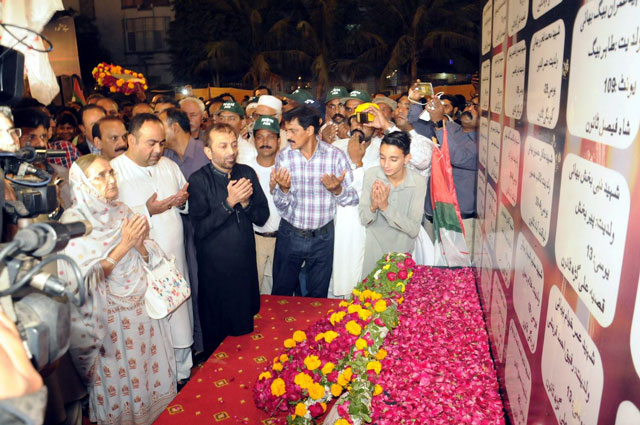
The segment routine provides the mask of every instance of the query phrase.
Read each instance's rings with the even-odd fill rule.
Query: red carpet
[[[268,425],[276,423],[254,405],[252,388],[258,376],[269,362],[284,349],[283,341],[291,336],[293,331],[300,329],[304,330],[312,323],[325,315],[328,310],[336,307],[341,300],[274,296],[261,296],[261,312],[256,316],[254,333],[240,337],[227,337],[214,353],[192,377],[190,381],[170,404],[167,409],[154,424],[229,424],[263,424]]]

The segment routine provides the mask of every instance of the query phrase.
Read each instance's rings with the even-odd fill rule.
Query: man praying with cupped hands
[[[334,232],[334,219],[337,205],[358,205],[358,195],[352,184],[353,178],[348,159],[342,151],[317,138],[321,120],[315,109],[304,106],[285,113],[283,118],[285,123],[289,146],[278,153],[273,175],[276,185],[273,193],[275,205],[281,216],[274,256],[272,295],[292,295],[300,285],[298,276],[304,261],[306,273],[306,292],[309,297],[327,297],[333,262]]]
[[[191,175],[189,180],[190,216],[194,228],[199,282],[198,303],[205,355],[210,355],[227,335],[239,336],[253,332],[253,316],[260,310],[260,299],[253,224],[263,226],[269,217],[268,203],[255,171],[250,166],[235,163],[238,153],[238,141],[234,130],[229,124],[215,123],[209,131],[208,145],[204,151],[211,162]]]

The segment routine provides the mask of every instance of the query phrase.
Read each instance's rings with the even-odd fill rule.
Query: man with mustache
[[[335,86],[326,95],[326,103],[325,124],[320,128],[321,139],[328,143],[332,143],[338,139],[343,139],[348,137],[349,129],[346,120],[344,103],[342,103],[342,99],[348,97],[349,95],[348,91],[343,86]]]
[[[95,123],[92,129],[93,145],[110,161],[123,153],[127,150],[126,135],[127,134],[124,122],[120,118],[109,116],[105,116]]]
[[[277,232],[280,221],[280,216],[274,203],[272,194],[275,181],[270,177],[275,165],[275,158],[280,146],[280,126],[277,118],[269,116],[259,116],[254,124],[253,137],[257,151],[257,156],[247,163],[257,174],[262,190],[267,198],[270,216],[263,226],[253,225],[256,244],[256,256],[260,289],[261,294],[271,294],[272,284],[272,270]]]
[[[254,225],[264,226],[269,216],[268,203],[254,170],[249,166],[237,163],[238,145],[236,132],[229,124],[217,123],[210,128],[205,153],[210,160],[209,164],[195,172],[190,178],[190,217],[197,231],[194,235],[198,260],[200,318],[202,326],[204,350],[205,356],[209,356],[228,335],[238,336],[253,332],[254,328],[253,318],[260,308],[260,299],[255,254]]]
[[[135,212],[146,216],[150,227],[149,238],[154,240],[169,257],[174,256],[177,269],[189,280],[185,252],[183,226],[181,214],[188,214],[188,185],[184,176],[177,164],[169,159],[162,156],[166,141],[163,123],[155,114],[143,113],[132,118],[127,138],[128,148],[124,155],[120,155],[109,162],[115,171],[119,191],[118,200],[126,204]],[[189,377],[192,364],[191,348],[193,341],[193,331],[191,307],[191,298],[172,313],[169,319],[176,363],[176,372],[179,383],[184,383]]]

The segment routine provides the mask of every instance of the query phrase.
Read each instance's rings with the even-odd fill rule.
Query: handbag
[[[177,268],[175,264],[175,258],[167,259],[163,257],[159,263],[152,269],[145,266],[144,267],[148,277],[148,282],[145,294],[145,307],[150,318],[155,319],[160,319],[165,317],[174,311],[185,301],[190,297],[191,293],[189,284]]]

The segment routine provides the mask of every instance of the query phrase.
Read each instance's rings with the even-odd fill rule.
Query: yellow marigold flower
[[[305,389],[309,388],[313,383],[313,380],[311,376],[304,372],[299,372],[294,379],[294,381],[300,388]]]
[[[383,266],[383,270],[389,270],[391,266],[390,264],[386,264]]]
[[[148,89],[148,85],[146,84],[143,86],[144,90],[147,90]]]
[[[359,290],[355,289],[353,289],[352,293],[357,296],[358,296],[362,293]],[[366,293],[366,290],[365,291]]]
[[[385,358],[387,356],[387,352],[385,349],[381,348],[380,348],[378,352],[376,353],[375,357],[377,360],[381,360]]]
[[[338,383],[341,387],[345,387],[348,383],[349,382],[344,375],[345,374],[340,374],[337,381]]]
[[[289,361],[289,357],[285,354],[282,354],[280,357],[280,361],[283,363],[287,362]]]
[[[272,369],[275,371],[282,371],[283,369],[283,365],[281,363],[277,362],[273,365]]]
[[[363,309],[359,311],[358,314],[361,320],[365,321],[373,314],[370,310],[366,309]]]
[[[296,342],[292,339],[286,339],[284,342],[284,346],[287,348],[292,348],[296,346]]]
[[[341,385],[337,384],[332,384],[331,387],[331,394],[335,397],[336,397],[340,396],[343,390],[343,388]]]
[[[357,341],[356,339],[355,345],[358,350],[364,350],[368,345],[366,341],[364,339],[360,338]]]
[[[366,289],[366,290],[362,292],[362,297],[363,299],[367,299],[371,298],[372,291],[368,289]]]
[[[320,402],[321,405],[323,409],[323,412],[326,412],[327,408],[327,404],[323,402]]]
[[[116,85],[119,87],[120,87],[124,84],[124,80],[123,79],[119,79],[116,81]]]
[[[382,294],[379,293],[374,291],[374,292],[371,293],[371,300],[375,301],[380,299],[382,298]]]
[[[346,307],[351,304],[351,302],[343,301],[342,300],[339,304],[340,307]]]
[[[271,391],[274,396],[278,397],[282,395],[286,392],[285,381],[280,378],[276,378],[271,384]]]
[[[315,370],[320,367],[321,363],[321,362],[317,356],[313,355],[309,355],[304,359],[304,363],[308,370],[312,371]]]
[[[408,272],[408,279],[409,279],[413,276],[413,272],[412,270]]]
[[[329,343],[330,343],[340,335],[337,332],[333,331],[326,331],[324,337],[326,342]]]
[[[295,411],[295,415],[303,417],[304,416],[307,414],[307,409],[304,403],[298,403],[296,406]]]
[[[324,386],[318,383],[313,383],[308,389],[309,394],[312,399],[314,400],[318,400],[324,397],[325,393],[325,389]]]
[[[395,285],[399,287],[400,287],[402,293],[403,292],[405,291],[405,284],[403,282],[399,282]]]
[[[330,373],[334,370],[335,366],[332,362],[327,362],[322,368],[321,370],[324,375],[328,375]]]
[[[384,312],[387,308],[387,304],[385,300],[377,300],[374,306],[374,310],[379,313]]]
[[[356,322],[352,320],[347,323],[345,327],[348,332],[353,335],[357,336],[361,334],[362,330],[361,326]]]
[[[362,306],[358,304],[353,304],[349,306],[347,310],[349,314],[359,312],[362,308]]]
[[[112,86],[109,88],[110,92],[114,93],[118,90],[114,87]]]
[[[347,420],[340,418],[342,419],[338,419],[334,424],[335,425],[350,425],[350,424]]]
[[[324,333],[320,333],[316,335],[315,340],[316,342],[321,340],[324,339],[325,335]]]
[[[130,82],[130,83],[127,84],[127,86],[129,89],[133,89],[134,88],[134,84]]]
[[[373,396],[376,396],[382,393],[383,390],[381,386],[377,384],[376,384],[374,388]]]
[[[351,381],[353,373],[353,372],[350,366],[343,371],[343,373],[347,381]]]
[[[401,304],[402,304],[404,300],[404,297],[400,297],[397,301],[399,306]]]
[[[272,376],[270,372],[268,371],[264,372],[259,375],[259,380],[270,379]]]
[[[100,72],[99,77],[101,78],[103,78],[107,75],[103,72]]]
[[[293,340],[298,343],[305,341],[307,339],[306,335],[304,331],[298,331],[295,331],[293,335]]]
[[[346,314],[346,312],[344,311],[338,311],[340,312],[336,312],[331,315],[330,320],[331,324],[334,325],[339,322],[342,321]]]
[[[381,364],[379,361],[375,360],[368,362],[367,365],[366,369],[369,370],[373,370],[377,373],[375,374],[379,374],[381,370]]]

